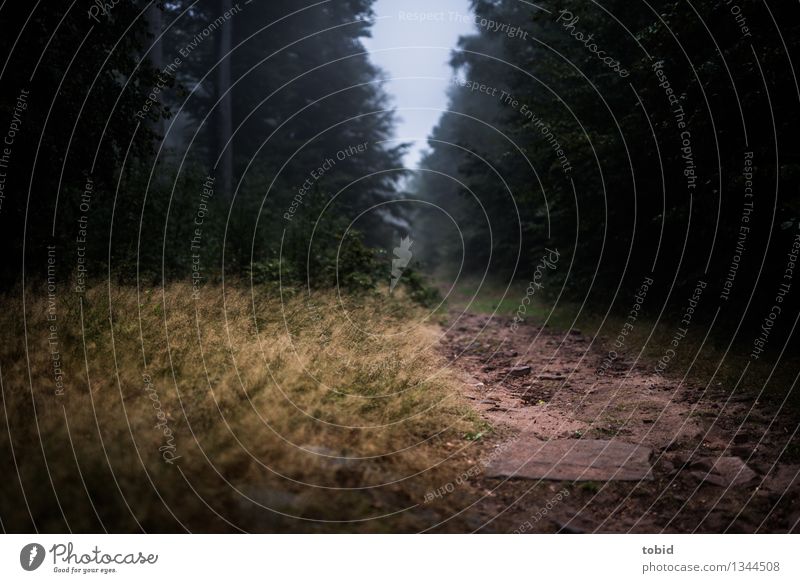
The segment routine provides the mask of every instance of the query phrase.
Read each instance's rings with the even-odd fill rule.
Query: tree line
[[[3,7],[2,44],[7,58],[0,101],[0,127],[12,118],[20,94],[28,97],[4,177],[0,225],[6,258],[1,271],[5,287],[43,274],[47,249],[55,246],[59,280],[74,281],[80,260],[82,277],[120,280],[213,279],[223,273],[265,281],[309,281],[315,285],[330,285],[338,279],[355,286],[371,284],[382,259],[369,249],[370,241],[385,236],[388,216],[371,215],[354,225],[344,218],[393,194],[399,174],[384,170],[400,167],[404,146],[391,141],[395,118],[362,42],[371,27],[372,0],[236,2],[225,0],[99,3],[81,0],[72,4],[45,7],[12,2]]]
[[[716,305],[734,312],[772,299],[793,262],[792,248],[798,236],[798,188],[800,153],[797,138],[798,85],[794,63],[800,38],[798,4],[755,1],[686,3],[547,1],[534,4],[512,0],[477,0],[472,3],[478,22],[508,23],[526,34],[503,34],[500,26],[484,26],[462,39],[452,57],[453,78],[449,108],[434,131],[415,186],[421,197],[449,212],[417,217],[419,233],[438,233],[420,245],[428,261],[442,267],[458,265],[462,256],[471,272],[489,271],[526,280],[545,248],[558,249],[562,260],[551,291],[607,306],[614,296],[622,306],[645,277],[654,278],[653,297],[681,307],[700,281],[709,285],[702,312],[710,319]],[[453,228],[459,223],[464,247]]]

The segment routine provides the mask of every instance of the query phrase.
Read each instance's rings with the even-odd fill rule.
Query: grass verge
[[[421,309],[403,299],[374,295],[340,297],[334,293],[278,292],[237,286],[206,286],[195,299],[189,285],[142,289],[97,285],[80,298],[73,293],[49,301],[44,288],[31,288],[0,298],[0,320],[5,340],[0,347],[3,409],[0,466],[7,477],[0,512],[6,531],[75,532],[289,531],[390,532],[418,530],[449,514],[469,488],[425,504],[427,494],[450,482],[472,462],[461,450],[480,427],[435,351],[437,328],[425,323]]]

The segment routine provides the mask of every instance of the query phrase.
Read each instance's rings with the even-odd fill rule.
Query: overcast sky
[[[374,7],[377,20],[373,29],[373,38],[365,40],[365,45],[371,52],[372,61],[383,69],[387,79],[386,90],[394,101],[400,120],[396,136],[402,141],[415,142],[405,161],[407,167],[416,167],[421,152],[427,145],[425,141],[447,103],[446,91],[452,74],[448,64],[451,50],[455,47],[459,36],[474,31],[468,0],[378,0]],[[430,110],[415,110],[406,108],[433,108]]]

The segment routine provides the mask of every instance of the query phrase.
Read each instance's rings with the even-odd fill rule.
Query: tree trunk
[[[159,38],[162,32],[162,9],[155,1],[150,7],[147,14],[148,30],[151,37],[149,51],[149,58],[152,65],[159,73],[163,67],[163,44],[161,39]],[[164,132],[164,120],[160,119],[152,123],[152,130],[160,137],[155,141],[159,142]]]
[[[217,169],[218,187],[224,196],[231,198],[233,194],[233,155],[232,144],[227,144],[232,134],[232,102],[230,89],[231,85],[231,60],[230,55],[233,23],[231,19],[224,23],[220,31],[220,40],[218,44],[218,66],[217,83],[218,95],[221,99],[217,107],[217,137],[218,151],[221,155]],[[224,14],[232,9],[232,0],[220,0],[220,14]]]

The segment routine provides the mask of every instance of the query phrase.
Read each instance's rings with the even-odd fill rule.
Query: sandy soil
[[[523,324],[514,331],[511,318],[454,313],[440,347],[463,381],[464,394],[493,429],[489,436],[477,441],[482,469],[469,483],[483,495],[460,514],[437,526],[434,530],[449,530],[465,520],[471,530],[486,532],[797,532],[800,528],[800,465],[784,462],[794,424],[759,408],[747,391],[721,386],[707,387],[677,378],[657,376],[651,363],[634,365],[620,357],[599,374],[608,355],[600,351],[590,338],[575,330],[569,332]],[[651,466],[646,478],[621,480],[625,459],[611,446],[601,468],[588,468],[580,480],[525,479],[518,474],[537,474],[536,467],[518,464],[542,462],[542,445],[555,442],[564,455],[552,462],[556,475],[564,463],[574,471],[576,464],[588,464],[585,457],[573,455],[580,440],[603,440],[612,444],[630,444],[650,449],[643,457]],[[508,465],[521,468],[517,474],[508,471]]]

